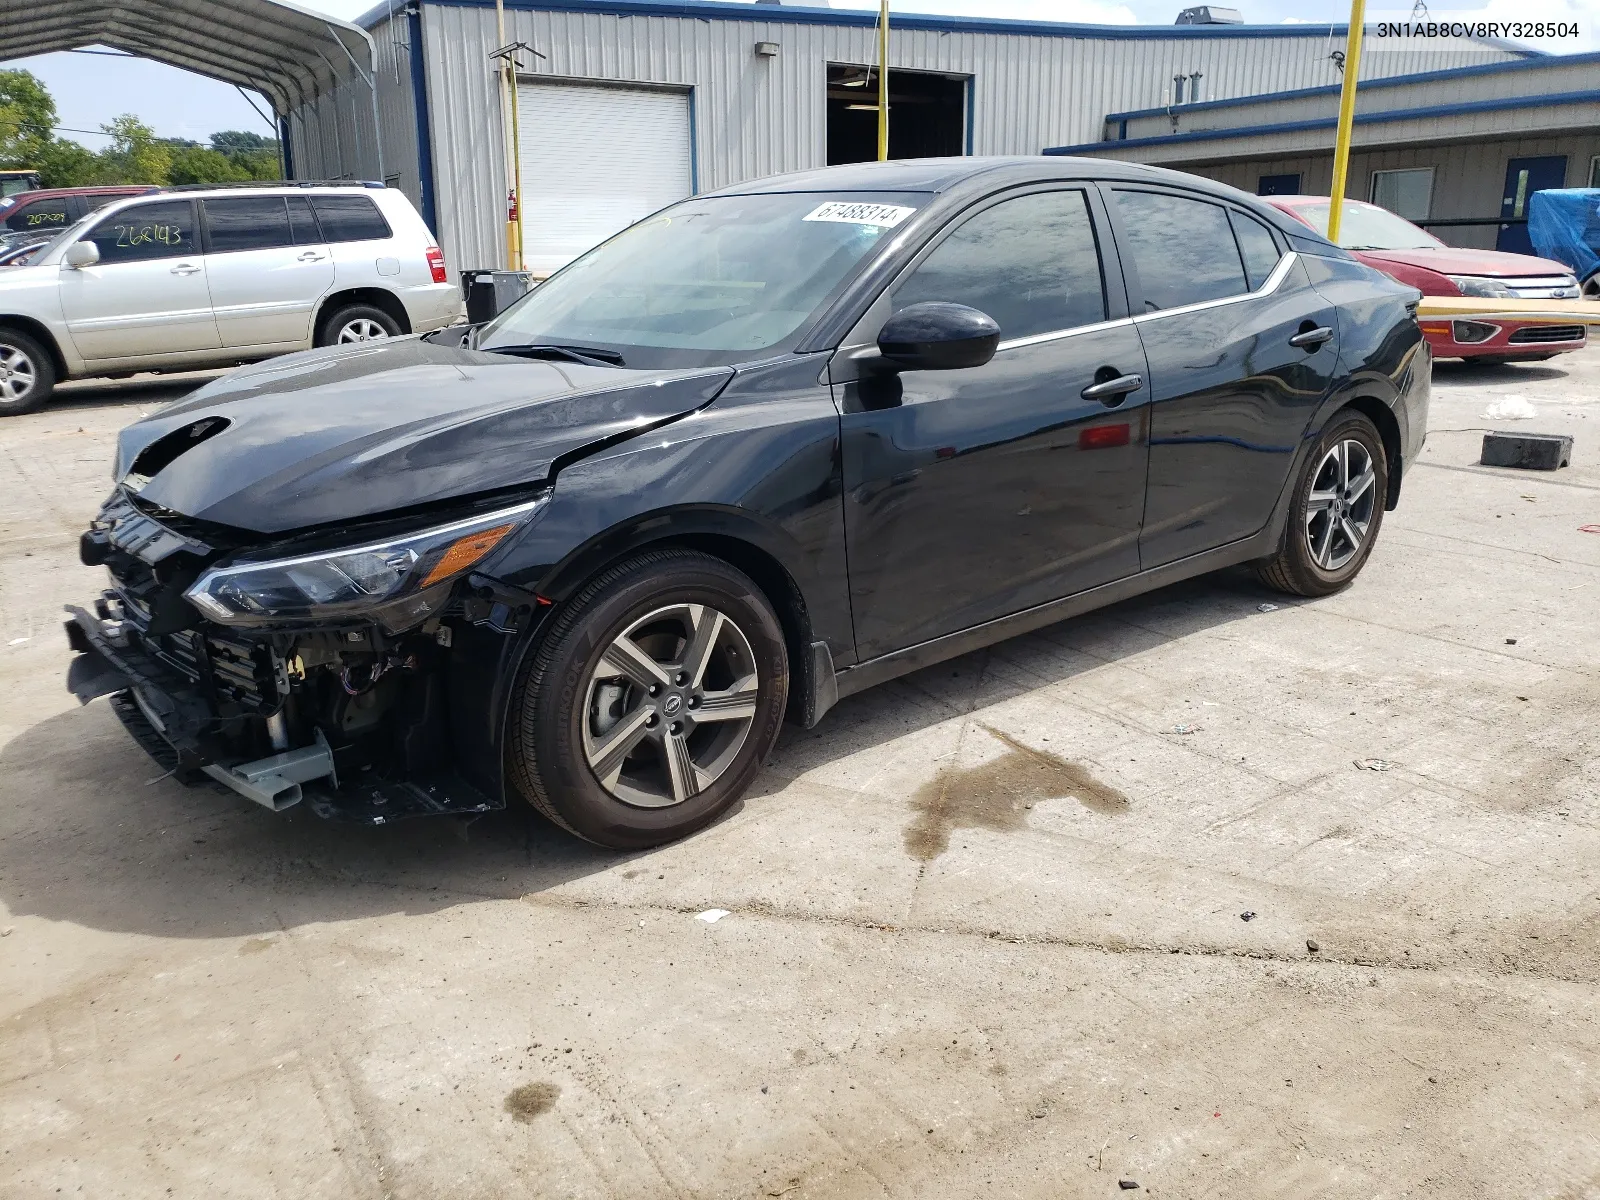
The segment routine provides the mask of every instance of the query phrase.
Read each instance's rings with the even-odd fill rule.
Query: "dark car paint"
[[[197,443],[156,474],[140,491],[143,500],[186,516],[243,531],[273,534],[365,518],[541,482],[561,456],[692,411],[709,402],[734,374],[730,368],[621,373],[612,368],[514,358],[405,338],[330,353],[306,352],[234,373],[122,431],[118,448],[118,477],[135,468],[145,447],[204,418],[226,419],[228,428]]]
[[[728,191],[886,189],[935,193],[821,315],[797,352],[772,361],[706,371],[657,373],[505,358],[404,340],[376,350],[301,355],[239,373],[129,430],[119,452],[119,474],[156,438],[216,414],[235,424],[197,445],[147,484],[142,498],[192,517],[272,535],[549,480],[549,504],[537,520],[506,542],[473,575],[485,594],[502,589],[529,614],[514,637],[484,623],[460,629],[449,684],[455,761],[492,795],[501,794],[505,726],[518,670],[553,610],[609,562],[660,541],[688,542],[728,555],[784,609],[798,713],[811,724],[836,696],[1151,587],[1273,552],[1285,518],[1281,499],[1306,458],[1307,446],[1342,403],[1376,404],[1409,465],[1425,415],[1405,413],[1426,392],[1427,352],[1403,301],[1411,295],[1252,196],[1176,173],[1082,159],[872,164],[762,182]],[[1262,218],[1302,253],[1290,291],[1315,305],[1348,304],[1335,349],[1295,356],[1276,344],[1299,327],[1285,298],[1235,304],[1224,324],[1235,336],[1205,344],[1216,382],[1195,387],[1197,365],[1171,352],[1153,335],[1170,318],[1118,325],[1110,341],[1079,333],[1019,354],[1002,350],[1000,365],[948,373],[907,372],[874,395],[855,367],[865,346],[843,344],[885,286],[929,237],[988,196],[1041,183],[1135,178],[1226,201]],[[1228,520],[1177,524],[1160,565],[1140,564],[1138,538],[1146,494],[1162,498],[1163,512],[1213,508]],[[1112,410],[1077,393],[1103,367],[1149,374],[1161,399],[1152,418],[1149,386]],[[1126,424],[1128,445],[1083,447],[1084,431]],[[1226,361],[1249,368],[1259,384],[1243,389],[1216,371]],[[920,518],[937,528],[910,531],[923,557],[904,551],[906,522]],[[1330,390],[1333,368],[1318,361],[1336,354],[1346,379]],[[1240,397],[1227,411],[1207,412],[1216,396]],[[1047,382],[1033,388],[1003,358]],[[1194,470],[1204,478],[1173,484],[1169,473]],[[1127,297],[1112,289],[1116,317],[1127,315]],[[907,578],[889,578],[880,568],[898,562]],[[1208,327],[1184,340],[1197,351]]]

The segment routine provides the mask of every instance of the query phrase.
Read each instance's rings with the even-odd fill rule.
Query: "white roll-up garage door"
[[[539,276],[547,275],[601,241],[657,209],[688,196],[692,190],[689,97],[683,92],[622,86],[598,86],[550,82],[519,82],[520,149],[523,193],[521,211],[525,268]]]

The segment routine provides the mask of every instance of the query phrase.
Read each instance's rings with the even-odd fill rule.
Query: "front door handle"
[[[1323,326],[1303,330],[1290,338],[1289,343],[1292,347],[1310,350],[1315,350],[1333,338],[1335,332],[1329,327]]]
[[[1082,399],[1099,401],[1109,407],[1114,407],[1120,404],[1127,394],[1136,391],[1143,386],[1142,376],[1138,374],[1123,374],[1086,387],[1081,392]]]
[[[200,272],[201,268],[192,264],[185,263],[181,263],[171,268],[171,273],[177,275],[189,275]]]
[[[322,261],[324,255],[314,252],[306,252],[298,256],[297,261],[304,262],[313,262]]]

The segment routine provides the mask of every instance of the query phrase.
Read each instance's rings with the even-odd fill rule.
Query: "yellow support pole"
[[[1365,0],[1352,0],[1351,12],[1346,47],[1330,201],[1328,238],[1338,244],[1346,186],[1363,32]]]
[[[515,192],[515,177],[518,148],[512,142],[511,126],[515,113],[508,113],[508,92],[512,84],[508,59],[500,63],[499,77],[497,83],[508,192]],[[509,207],[511,198],[508,193],[505,228],[506,250],[506,268],[510,270],[520,269],[520,224],[511,220]],[[504,0],[495,0],[498,45],[503,46],[507,44],[504,5]],[[516,200],[520,207],[520,194]]]
[[[887,76],[887,59],[889,39],[889,0],[880,0],[878,51],[878,81],[879,85],[878,108],[878,161],[887,161],[889,156],[889,98]]]

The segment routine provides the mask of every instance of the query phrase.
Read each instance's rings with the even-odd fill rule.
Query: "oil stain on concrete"
[[[527,1123],[552,1109],[562,1091],[558,1085],[546,1080],[520,1086],[509,1093],[504,1104],[505,1108],[517,1121]]]
[[[1105,815],[1118,815],[1130,809],[1127,795],[1095,778],[1083,764],[1068,761],[1024,744],[1002,731],[983,725],[978,726],[1007,747],[1005,754],[976,766],[943,768],[914,794],[911,806],[917,815],[905,831],[905,846],[909,856],[927,863],[948,850],[952,830],[959,828],[980,828],[1009,832],[1024,827],[1030,806],[1046,799],[1073,797],[1090,810]]]

